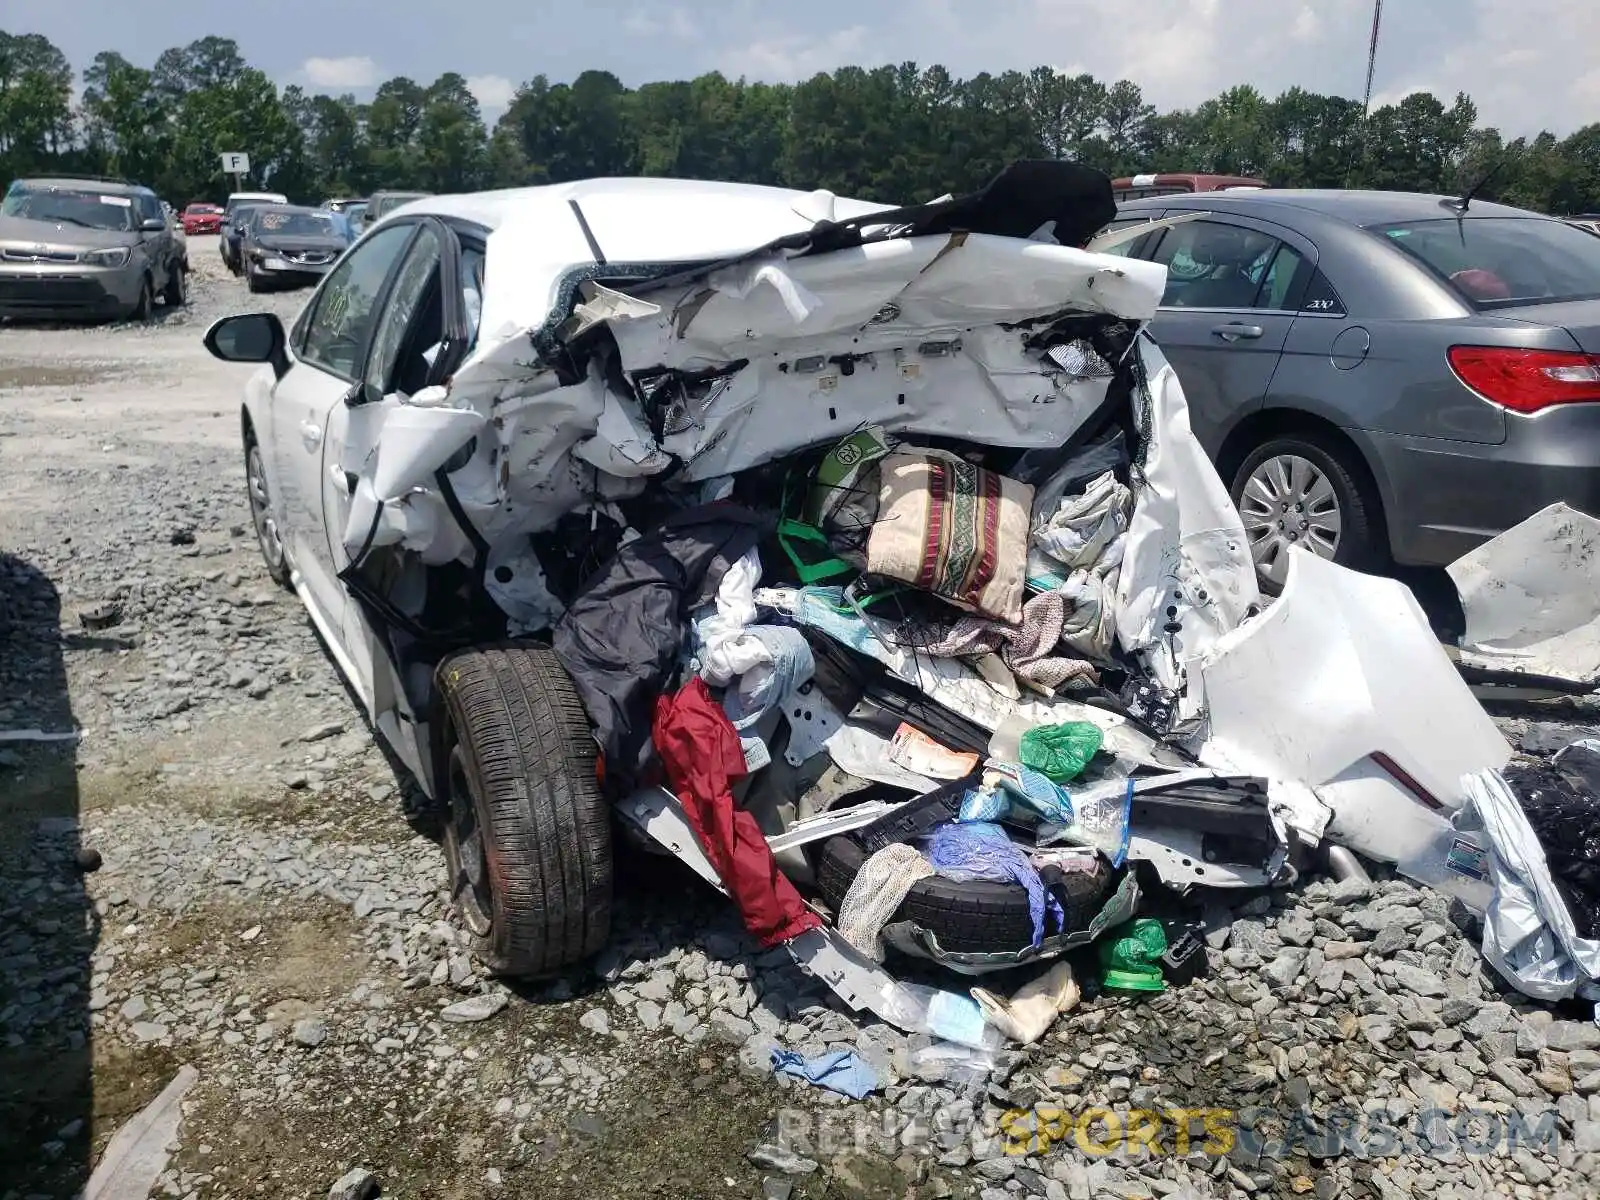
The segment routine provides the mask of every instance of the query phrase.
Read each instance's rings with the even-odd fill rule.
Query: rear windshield
[[[1600,239],[1561,221],[1537,218],[1471,217],[1464,219],[1445,218],[1376,226],[1373,230],[1448,282],[1464,299],[1479,309],[1547,302],[1600,298]]]

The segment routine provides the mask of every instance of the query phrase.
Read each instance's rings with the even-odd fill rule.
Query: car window
[[[1283,308],[1302,257],[1270,235],[1222,222],[1198,220],[1171,227],[1156,247],[1151,259],[1168,267],[1167,287],[1162,300],[1164,306],[1210,308]]]
[[[1155,216],[1154,214],[1123,217],[1111,222],[1101,234],[1146,224]],[[1135,237],[1102,248],[1097,252],[1120,256],[1131,256],[1142,240],[1141,237]]]
[[[1299,306],[1302,311],[1316,314],[1345,316],[1347,310],[1331,283],[1319,268],[1313,272]]]
[[[133,198],[125,195],[102,194],[86,188],[62,188],[46,185],[38,186],[19,183],[10,186],[0,207],[0,215],[55,222],[93,229],[124,231],[136,228],[138,209]]]
[[[405,376],[407,395],[416,390],[417,363],[400,363],[402,348],[407,347],[413,352],[442,340],[442,310],[437,301],[437,285],[442,248],[436,229],[425,225],[400,266],[388,304],[375,330],[365,378],[379,385],[386,394],[397,386],[397,376]],[[426,363],[420,373],[426,376]],[[432,327],[422,329],[430,320]]]
[[[1468,303],[1480,309],[1522,304],[1600,298],[1600,240],[1562,221],[1532,217],[1483,217],[1462,219],[1445,218],[1378,226],[1374,231],[1447,282]]]
[[[483,248],[473,245],[465,245],[462,250],[461,271],[463,290],[464,314],[468,331],[467,350],[471,350],[475,345],[481,316],[486,258]]]
[[[340,261],[324,281],[315,301],[316,307],[307,324],[300,354],[303,360],[339,376],[354,381],[365,360],[374,309],[386,279],[413,232],[413,227],[403,224],[381,231]]]

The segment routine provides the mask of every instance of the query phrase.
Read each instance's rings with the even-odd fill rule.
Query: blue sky
[[[248,59],[281,82],[364,95],[381,79],[401,73],[426,82],[448,69],[467,75],[491,118],[506,103],[516,84],[540,72],[562,80],[589,66],[610,69],[629,84],[712,71],[770,80],[795,80],[848,63],[941,62],[958,75],[1045,64],[1106,79],[1131,78],[1162,108],[1193,105],[1231,84],[1249,81],[1270,95],[1292,85],[1360,97],[1372,0],[961,0],[809,0],[803,4],[726,0],[645,3],[621,0],[261,0],[204,4],[115,0],[5,0],[0,24],[10,32],[43,32],[80,68],[105,47],[148,65],[163,48],[212,33],[236,38]],[[1513,136],[1546,128],[1562,134],[1600,119],[1600,4],[1593,0],[1386,0],[1375,93],[1380,102],[1417,88],[1435,89],[1448,102],[1458,89],[1472,94],[1483,118]]]

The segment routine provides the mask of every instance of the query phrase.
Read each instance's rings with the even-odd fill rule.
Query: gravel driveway
[[[1143,1000],[1093,998],[976,1087],[910,1058],[908,1038],[845,1013],[778,952],[754,953],[728,906],[668,861],[625,859],[613,947],[589,970],[513,992],[478,977],[444,905],[442,861],[426,815],[373,740],[296,602],[262,574],[244,499],[237,402],[245,369],[214,362],[199,345],[210,319],[267,305],[291,317],[306,293],[254,297],[221,270],[213,239],[191,239],[193,304],[144,328],[0,328],[0,730],[82,731],[80,741],[0,742],[0,1200],[73,1195],[112,1134],[188,1062],[200,1071],[161,1196],[318,1198],[355,1167],[371,1171],[389,1197],[1005,1197],[1594,1195],[1600,1187],[1600,1030],[1577,1008],[1554,1014],[1501,991],[1441,899],[1390,879],[1369,890],[1314,880],[1291,893],[1235,898],[1242,906],[1205,979]],[[850,1046],[880,1068],[890,1086],[863,1103],[770,1075],[772,1043],[813,1053]],[[1502,725],[1529,749],[1556,749],[1594,717],[1571,707],[1503,716]],[[1164,1115],[1158,1153],[1125,1139],[1135,1109]],[[1293,1136],[1302,1106],[1322,1120],[1319,1137]],[[1054,1108],[1068,1113],[1065,1141],[1050,1138]],[[1225,1125],[1227,1148],[1202,1131],[1208,1119]]]

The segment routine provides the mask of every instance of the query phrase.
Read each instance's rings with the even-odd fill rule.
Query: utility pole
[[[1368,115],[1373,86],[1376,55],[1378,46],[1381,18],[1383,5],[1382,0],[1375,0],[1373,17],[1370,36],[1363,108],[1363,119]]]

